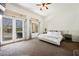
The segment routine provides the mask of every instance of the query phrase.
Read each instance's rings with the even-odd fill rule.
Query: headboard
[[[68,32],[70,31],[58,30],[50,30],[47,32],[61,32],[62,35],[70,33]]]
[[[63,31],[55,30],[49,30],[49,32],[61,32]]]

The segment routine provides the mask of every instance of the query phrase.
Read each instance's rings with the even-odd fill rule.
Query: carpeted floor
[[[41,41],[37,39],[30,39],[32,40],[18,42],[16,43],[9,44],[4,46],[0,47],[0,56],[72,56],[73,54],[73,50],[79,50],[79,43],[72,42],[67,40],[61,42],[61,46],[59,47],[55,45],[42,41]]]

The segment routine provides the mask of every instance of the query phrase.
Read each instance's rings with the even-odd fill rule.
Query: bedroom
[[[35,56],[42,55],[40,56],[44,55],[48,55],[50,56],[57,55],[79,55],[79,26],[78,28],[79,24],[79,10],[78,12],[79,8],[79,4],[77,3],[50,3],[46,4],[47,6],[47,8],[45,7],[44,6],[45,3],[42,3],[43,7],[42,6],[42,11],[40,5],[41,4],[31,3],[7,3],[2,5],[5,5],[3,9],[0,9],[0,15],[1,13],[0,20],[0,35],[1,33],[0,37],[0,39],[1,37],[0,42],[2,46],[0,47],[2,51],[0,51],[0,55],[27,55],[25,56],[30,55],[37,55]],[[8,52],[11,51],[12,51],[13,49],[13,52]],[[1,5],[3,4],[0,4]],[[21,46],[23,47],[20,47]],[[11,49],[8,49],[9,48]]]

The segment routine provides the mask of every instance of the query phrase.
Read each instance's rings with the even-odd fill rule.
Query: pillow
[[[61,35],[62,37],[61,32],[48,32],[47,35],[50,36],[57,37],[61,37]]]
[[[61,32],[47,32],[48,35],[54,35],[52,34],[57,35],[61,35]]]
[[[52,35],[52,32],[47,32],[47,35]]]

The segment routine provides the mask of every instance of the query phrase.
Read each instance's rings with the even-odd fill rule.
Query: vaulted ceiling
[[[79,4],[77,3],[50,3],[52,4],[48,5],[48,9],[47,10],[45,9],[41,11],[39,6],[36,6],[36,3],[17,3],[17,5],[18,5],[26,9],[27,10],[31,11],[37,14],[45,17],[53,15],[54,16],[60,14],[62,14],[63,12],[63,14],[69,11],[70,12],[72,13],[74,10],[79,10]],[[14,5],[16,6],[16,4]],[[75,12],[76,14],[76,11]]]
[[[36,6],[36,3],[19,3],[19,5],[30,10],[31,11],[32,11],[42,16],[48,16],[50,14],[52,10],[53,4],[48,5],[48,9],[45,9],[41,11],[39,6]]]

